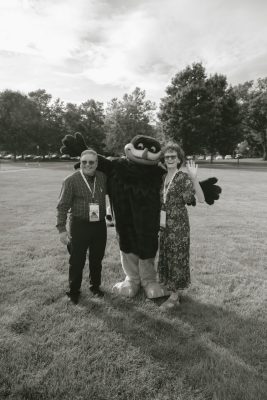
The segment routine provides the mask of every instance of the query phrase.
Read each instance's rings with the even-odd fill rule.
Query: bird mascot
[[[142,286],[147,297],[151,299],[165,296],[167,294],[164,288],[158,283],[155,265],[155,258],[158,247],[158,241],[160,206],[160,189],[162,181],[162,177],[166,171],[159,164],[162,155],[160,143],[154,138],[137,134],[125,147],[125,156],[117,159],[108,159],[98,154],[98,169],[107,175],[109,197],[112,209],[114,213],[116,230],[118,234],[122,267],[125,274],[125,280],[116,284],[113,289],[123,296],[134,297]],[[88,148],[81,133],[77,132],[73,135],[66,135],[62,141],[61,153],[66,154],[72,157],[80,156],[81,152]],[[207,204],[213,204],[219,197],[221,189],[216,183],[218,178],[210,178],[200,182]],[[74,168],[80,168],[78,163]]]

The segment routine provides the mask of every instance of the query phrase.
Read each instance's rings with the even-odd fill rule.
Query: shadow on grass
[[[84,305],[88,305],[88,313],[92,313],[104,320],[109,330],[114,331],[122,336],[129,345],[137,347],[154,361],[166,367],[170,378],[178,373],[183,377],[183,381],[186,385],[194,390],[200,390],[205,395],[205,399],[249,400],[264,399],[267,389],[264,385],[263,365],[264,361],[264,333],[266,328],[263,322],[250,319],[243,319],[234,312],[230,312],[218,307],[197,302],[190,298],[185,298],[180,308],[173,310],[166,315],[162,315],[159,311],[156,304],[142,304],[140,297],[132,300],[123,299],[106,293],[105,301],[97,302],[85,300]]]

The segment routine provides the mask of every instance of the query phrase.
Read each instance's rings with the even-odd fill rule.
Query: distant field
[[[156,303],[146,300],[142,292],[133,300],[122,299],[112,294],[112,285],[123,278],[114,228],[108,228],[108,244],[103,269],[103,288],[106,293],[104,300],[95,300],[90,296],[88,288],[88,265],[85,269],[81,304],[75,307],[68,303],[64,294],[67,287],[68,257],[55,228],[55,209],[63,177],[72,172],[73,163],[34,164],[16,163],[2,163],[0,167],[1,236],[0,245],[0,398],[12,400],[140,400],[262,400],[266,398],[266,296],[267,234],[266,220],[267,210],[267,170],[221,169],[200,166],[199,178],[217,176],[223,189],[222,197],[214,206],[200,205],[189,209],[191,224],[191,257],[192,285],[180,308],[165,315],[160,314]]]

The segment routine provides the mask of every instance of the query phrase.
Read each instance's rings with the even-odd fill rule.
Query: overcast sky
[[[201,61],[209,74],[217,72],[227,76],[228,82],[235,84],[249,80],[267,76],[267,0],[0,0],[0,90],[9,89],[21,91],[25,93],[42,88],[52,95],[66,102],[80,103],[92,98],[105,103],[132,90],[137,86],[146,91],[148,99],[153,100],[158,104],[173,76],[187,65]]]

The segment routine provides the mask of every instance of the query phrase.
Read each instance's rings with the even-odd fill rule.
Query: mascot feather
[[[166,171],[158,165],[162,156],[160,143],[155,139],[147,136],[137,135],[125,147],[125,157],[111,160],[99,155],[98,160],[98,169],[107,175],[108,181],[108,188],[111,204],[115,218],[115,224],[118,235],[122,267],[126,276],[124,281],[116,284],[114,288],[119,294],[130,297],[134,297],[142,286],[148,298],[154,298],[161,297],[167,294],[157,281],[155,266],[155,258],[158,247],[158,241],[160,206],[160,189],[162,181],[162,177]],[[73,135],[66,135],[62,141],[61,153],[68,154],[72,157],[79,156],[81,152],[88,148],[81,134],[77,132]],[[217,178],[211,178],[200,182],[205,198],[206,203],[212,205],[218,198],[222,188],[216,185]],[[77,169],[80,164],[76,164]]]

